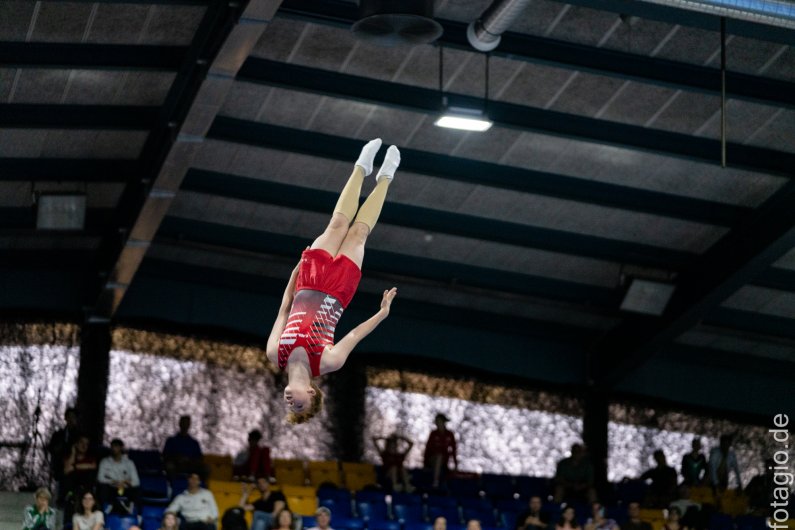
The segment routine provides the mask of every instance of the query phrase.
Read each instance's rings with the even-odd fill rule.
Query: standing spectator
[[[742,491],[742,481],[738,464],[735,452],[731,449],[732,441],[732,436],[725,434],[720,437],[719,446],[712,449],[709,458],[710,480],[712,486],[718,498],[722,492],[728,488],[731,470],[736,475],[737,486],[738,490]]]
[[[97,460],[95,456],[90,450],[90,440],[87,435],[81,434],[76,439],[63,463],[64,472],[62,482],[62,488],[65,494],[65,515],[67,520],[71,517],[75,500],[81,497],[84,491],[93,491],[95,485],[97,468]]]
[[[432,530],[446,530],[447,528],[447,521],[445,517],[441,516],[435,518],[433,523]]]
[[[620,530],[620,528],[616,521],[605,517],[605,508],[599,503],[595,501],[592,505],[592,517],[587,520],[585,526],[585,530]]]
[[[176,514],[172,512],[165,512],[161,521],[161,525],[159,530],[179,530],[179,520]]]
[[[442,479],[446,476],[449,466],[449,460],[452,458],[455,470],[458,468],[456,443],[454,433],[450,431],[446,428],[446,423],[450,421],[448,417],[441,413],[437,413],[434,420],[436,427],[430,434],[426,444],[424,456],[424,464],[426,468],[431,468],[433,475],[433,479],[432,488],[438,488]]]
[[[204,470],[203,461],[203,455],[199,442],[189,434],[191,423],[191,416],[184,415],[179,418],[179,432],[173,436],[167,439],[163,451],[163,459],[166,470],[169,475],[180,473],[196,473],[203,474]]]
[[[119,439],[112,439],[111,444],[111,455],[102,459],[99,466],[98,477],[99,487],[98,492],[100,500],[103,505],[109,503],[114,504],[117,499],[123,510],[130,514],[134,513],[134,506],[137,502],[140,482],[135,464],[124,453],[124,442]]]
[[[413,442],[407,438],[396,433],[392,433],[388,438],[381,438],[373,437],[372,440],[382,460],[382,468],[385,472],[388,479],[393,490],[399,492],[404,490],[409,493],[413,492],[414,488],[411,484],[408,472],[404,466],[405,459],[413,446]],[[404,447],[400,448],[401,442],[404,442]]]
[[[34,505],[27,506],[24,511],[23,530],[55,530],[56,518],[56,511],[50,507],[50,502],[52,497],[48,489],[43,487],[36,490],[34,494]]]
[[[559,520],[556,524],[556,530],[580,530],[580,525],[576,518],[576,513],[574,509],[571,505],[567,505],[564,509]]]
[[[622,526],[623,530],[653,530],[650,522],[642,521],[640,517],[640,503],[636,502],[630,502],[628,506],[628,521]]]
[[[210,491],[201,487],[199,474],[194,472],[188,475],[188,489],[175,497],[171,504],[167,507],[166,511],[181,515],[185,522],[184,530],[216,530],[218,515],[218,509],[213,496]]]
[[[701,440],[697,437],[692,440],[691,445],[692,451],[682,456],[681,473],[683,477],[683,483],[689,486],[700,485],[705,480],[707,473],[707,464],[706,457],[701,452]]]
[[[546,514],[541,512],[542,504],[542,499],[538,496],[533,496],[529,499],[528,508],[519,514],[516,521],[516,530],[543,530],[547,528],[549,524],[549,520]]]
[[[96,507],[96,500],[91,492],[87,491],[82,495],[79,506],[76,506],[76,511],[72,518],[73,523],[72,526],[73,530],[102,530],[104,526],[104,513]]]
[[[571,449],[571,456],[565,458],[558,462],[554,479],[555,485],[554,502],[559,503],[569,499],[584,500],[593,503],[596,498],[594,484],[593,467],[587,457],[585,449],[581,444],[572,444]]]
[[[332,514],[329,508],[322,506],[317,508],[315,515],[316,526],[310,528],[307,530],[334,530],[330,525]]]
[[[644,481],[651,480],[651,484],[646,495],[646,505],[650,507],[661,508],[665,508],[674,500],[677,484],[677,474],[673,467],[667,465],[666,457],[663,451],[659,449],[654,452],[653,456],[656,463],[655,467],[646,471],[641,475],[640,479]]]
[[[746,487],[745,493],[749,501],[749,508],[754,515],[761,516],[767,516],[772,502],[776,501],[773,495],[776,485],[774,482],[775,477],[773,471],[776,464],[773,459],[767,459],[764,463],[763,472],[754,476]]]
[[[264,477],[259,477],[256,482],[256,487],[261,497],[253,502],[249,502],[249,497],[252,492],[250,484],[243,484],[243,493],[239,505],[242,508],[247,511],[253,511],[253,517],[251,530],[268,530],[272,525],[275,520],[276,515],[283,510],[289,510],[286,499],[282,493],[278,491],[271,491],[268,479]]]
[[[53,433],[48,444],[47,448],[50,458],[50,463],[52,478],[56,481],[60,482],[63,477],[63,463],[68,455],[68,452],[76,441],[79,434],[78,427],[78,416],[75,408],[69,406],[64,413],[65,426]]]
[[[272,474],[271,467],[270,448],[258,445],[263,437],[259,430],[252,430],[248,435],[248,446],[236,455],[233,464],[233,474],[239,478],[254,481],[256,477],[270,477]]]

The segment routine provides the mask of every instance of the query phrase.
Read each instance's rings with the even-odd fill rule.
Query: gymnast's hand
[[[389,290],[384,291],[381,303],[380,305],[381,311],[386,317],[389,313],[392,301],[395,297],[397,293],[396,287],[394,287]]]

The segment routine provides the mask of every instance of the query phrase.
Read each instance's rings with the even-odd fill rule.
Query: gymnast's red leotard
[[[349,257],[342,255],[333,257],[324,249],[311,249],[303,252],[296,280],[296,292],[288,319],[279,341],[278,356],[278,365],[281,370],[286,369],[289,357],[297,346],[306,349],[313,378],[320,375],[320,364],[322,353],[327,345],[333,345],[335,327],[343,311],[351,301],[361,278],[361,270]]]

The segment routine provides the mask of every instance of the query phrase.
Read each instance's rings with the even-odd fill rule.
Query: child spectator
[[[56,511],[50,507],[50,502],[52,497],[48,489],[43,487],[36,490],[34,494],[34,505],[27,506],[24,511],[23,530],[55,530],[56,518]]]
[[[322,506],[317,508],[315,515],[316,526],[310,528],[307,530],[334,530],[330,525],[332,514],[329,508]]]
[[[80,505],[76,507],[75,513],[72,518],[72,526],[73,530],[102,530],[104,526],[104,515],[102,511],[97,509],[95,497],[89,490],[82,495],[80,501]]]

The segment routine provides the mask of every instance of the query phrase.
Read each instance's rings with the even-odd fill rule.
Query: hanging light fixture
[[[436,120],[434,124],[440,127],[475,132],[483,132],[488,130],[492,127],[493,123],[488,117],[487,111],[489,83],[489,57],[486,53],[485,60],[485,93],[482,107],[472,106],[448,105],[448,98],[444,95],[443,78],[443,48],[440,44],[439,49],[439,89],[443,110],[441,116]]]

